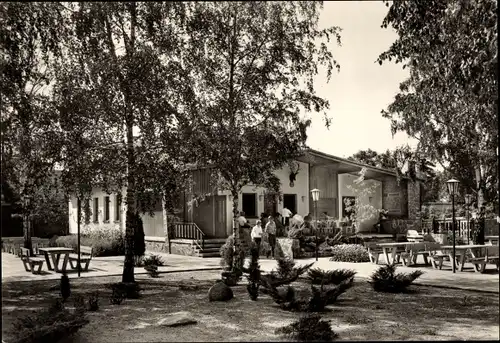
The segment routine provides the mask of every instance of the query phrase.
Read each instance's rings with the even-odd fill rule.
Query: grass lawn
[[[135,300],[127,299],[120,305],[110,305],[109,300],[111,292],[106,283],[121,281],[119,277],[71,279],[72,295],[90,293],[96,290],[100,291],[100,310],[86,313],[91,322],[74,336],[73,342],[137,342],[172,341],[278,341],[287,339],[273,334],[276,328],[290,323],[299,317],[299,313],[291,313],[280,310],[268,296],[261,296],[255,303],[249,299],[244,282],[233,289],[236,298],[226,303],[209,303],[207,297],[208,290],[219,275],[219,271],[162,274],[160,278],[152,279],[145,275],[136,278],[143,289],[142,298]],[[360,279],[322,316],[331,322],[333,330],[339,334],[338,340],[432,340],[499,339],[499,294],[491,294],[417,286],[412,286],[412,294],[387,294],[374,292],[366,281]],[[2,337],[7,342],[16,334],[12,332],[12,323],[15,318],[44,307],[59,294],[57,290],[49,290],[59,281],[50,280],[2,284],[3,307],[2,324]],[[162,318],[164,314],[178,311],[190,311],[199,323],[193,325],[169,328],[152,325]],[[298,281],[297,285],[306,285],[304,281]]]

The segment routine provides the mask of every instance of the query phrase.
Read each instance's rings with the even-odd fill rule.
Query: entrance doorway
[[[283,207],[288,209],[289,210],[294,214],[297,214],[297,195],[295,194],[284,194],[283,197]]]

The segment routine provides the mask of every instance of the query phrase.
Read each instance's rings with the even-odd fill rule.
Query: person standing
[[[271,249],[271,253],[273,258],[275,257],[275,253],[276,235],[276,224],[272,216],[268,216],[268,222],[266,225],[265,230],[268,236],[269,246],[270,244]]]
[[[242,211],[241,210],[239,217],[238,216],[237,221],[240,227],[243,228],[249,228],[248,222],[246,218],[245,217],[245,213]]]
[[[261,225],[261,221],[259,220],[257,220],[256,224],[253,228],[251,232],[251,238],[252,240],[256,245],[259,252],[260,254],[260,246],[261,244],[263,231]]]
[[[293,214],[290,210],[285,207],[284,207],[282,211],[283,220],[283,224],[286,226],[289,226],[289,220],[290,218]]]

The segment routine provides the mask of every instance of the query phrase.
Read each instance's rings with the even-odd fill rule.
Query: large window
[[[99,198],[95,197],[97,198],[94,198],[93,209],[93,221],[94,223],[98,223],[98,219],[99,205]]]
[[[116,194],[115,197],[115,221],[120,221],[121,215],[121,194]]]
[[[245,213],[246,218],[251,217],[257,217],[257,200],[256,193],[243,193],[242,198],[242,209]]]
[[[288,209],[289,210],[294,214],[297,214],[297,198],[296,194],[284,194],[283,197],[283,207]]]
[[[110,216],[110,198],[109,196],[105,196],[104,199],[104,222],[109,222]]]

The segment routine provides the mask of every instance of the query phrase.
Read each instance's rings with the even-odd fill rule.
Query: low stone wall
[[[146,250],[149,251],[157,252],[168,253],[168,245],[165,243],[167,242],[155,241],[145,240]]]
[[[192,243],[182,242],[177,242],[173,239],[170,246],[171,250],[171,254],[181,255],[190,256],[196,256],[195,249],[194,251]],[[167,248],[167,253],[168,251],[168,246]]]

